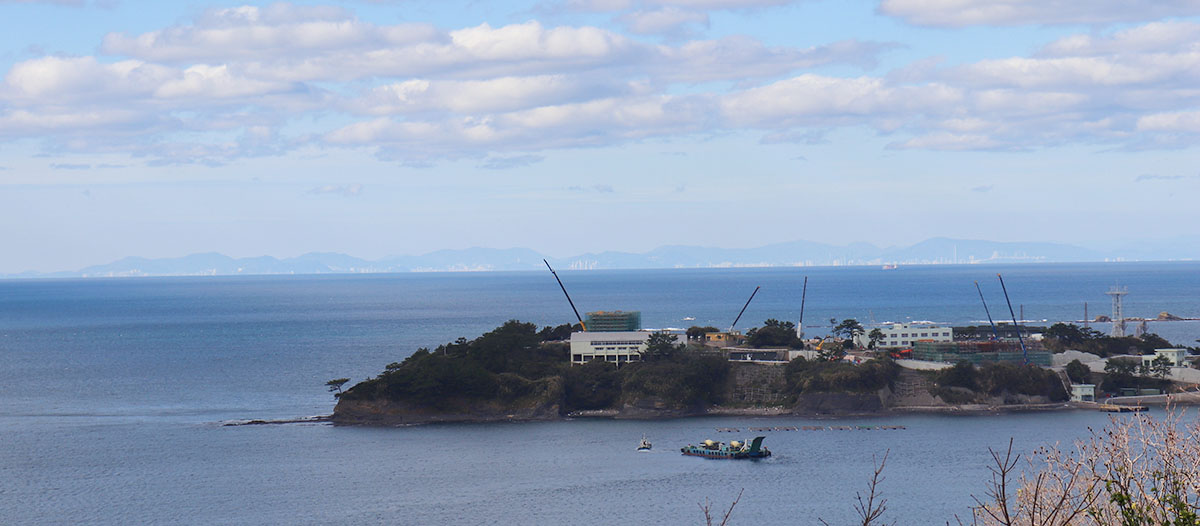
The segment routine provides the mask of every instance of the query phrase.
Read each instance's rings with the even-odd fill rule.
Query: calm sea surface
[[[726,505],[744,488],[733,524],[849,523],[854,494],[866,486],[874,456],[890,450],[883,488],[892,518],[902,524],[941,524],[967,512],[971,494],[983,494],[989,447],[1002,448],[1014,436],[1018,450],[1079,439],[1108,420],[1104,414],[1088,412],[971,417],[911,415],[873,419],[699,418],[652,422],[577,420],[551,423],[429,426],[401,429],[338,428],[316,424],[222,427],[225,420],[329,414],[333,400],[322,384],[332,377],[366,378],[421,347],[477,335],[513,317],[546,326],[575,320],[549,272],[470,274],[0,281],[0,523],[11,524],[702,524],[698,502]],[[948,266],[899,268],[737,269],[559,272],[581,310],[641,310],[646,327],[728,326],[755,286],[763,286],[738,327],[758,326],[765,318],[798,319],[803,276],[809,277],[805,324],[809,335],[827,332],[829,318],[886,321],[923,320],[960,324],[986,319],[973,284],[978,279],[995,317],[1009,318],[995,274],[1002,271],[1015,309],[1034,321],[1081,320],[1085,301],[1092,316],[1111,311],[1105,291],[1115,282],[1128,287],[1127,315],[1152,317],[1161,312],[1200,318],[1200,263],[1112,263],[1014,266]],[[777,455],[762,462],[720,462],[680,456],[677,447],[697,440],[743,438],[714,432],[716,427],[903,424],[901,431],[770,431],[766,443]],[[1149,329],[1176,343],[1191,344],[1200,337],[1200,322],[1150,323]],[[656,443],[651,454],[632,451],[643,433]]]

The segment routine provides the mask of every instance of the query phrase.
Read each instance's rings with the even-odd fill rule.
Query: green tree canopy
[[[705,334],[715,332],[721,332],[718,328],[710,326],[692,326],[687,329],[686,336],[688,340],[694,340],[703,339]]]
[[[853,340],[858,335],[865,333],[865,330],[861,324],[856,319],[850,318],[852,319],[845,319],[833,328],[832,333],[848,340]]]
[[[883,340],[885,336],[881,329],[877,328],[873,328],[868,335],[869,341],[868,348],[875,349],[879,342]]]
[[[643,360],[648,361],[670,359],[683,350],[684,346],[677,343],[678,338],[676,335],[664,332],[651,333],[647,341],[647,348],[642,353]]]
[[[335,379],[332,379],[326,382],[325,384],[330,392],[342,393],[342,387],[345,383],[349,382],[349,378],[339,378]]]
[[[1066,365],[1065,370],[1071,382],[1079,384],[1091,384],[1091,369],[1079,360],[1077,358]]]
[[[755,348],[772,347],[788,347],[797,348],[802,346],[796,332],[796,327],[793,322],[774,319],[767,319],[762,327],[752,329],[747,332],[747,344]]]

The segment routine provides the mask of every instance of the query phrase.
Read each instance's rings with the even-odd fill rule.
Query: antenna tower
[[[1111,337],[1125,337],[1125,319],[1123,315],[1122,301],[1122,297],[1128,294],[1127,287],[1120,287],[1115,285],[1105,294],[1112,297],[1112,309],[1113,307]]]

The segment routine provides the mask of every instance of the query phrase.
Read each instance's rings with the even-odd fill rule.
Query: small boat
[[[894,270],[898,268],[898,264],[885,264],[882,266],[882,270]]]
[[[685,321],[694,321],[695,319],[695,317],[690,316],[682,318]]]
[[[706,440],[700,446],[690,445],[681,448],[682,455],[697,456],[718,459],[753,459],[769,457],[772,453],[761,444],[765,436],[757,436],[748,444],[744,442],[732,441],[727,445],[723,443],[710,440]]]
[[[640,441],[639,445],[637,449],[639,451],[647,451],[651,450],[652,446],[651,442],[643,435]]]

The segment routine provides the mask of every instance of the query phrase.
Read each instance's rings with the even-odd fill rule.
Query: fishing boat
[[[639,451],[650,451],[652,447],[651,442],[643,435],[640,441],[639,445],[637,449]]]
[[[711,440],[706,440],[699,446],[690,444],[680,449],[684,455],[720,459],[753,459],[769,457],[772,453],[761,444],[765,436],[757,436],[749,443],[741,442],[734,440],[727,444]]]

